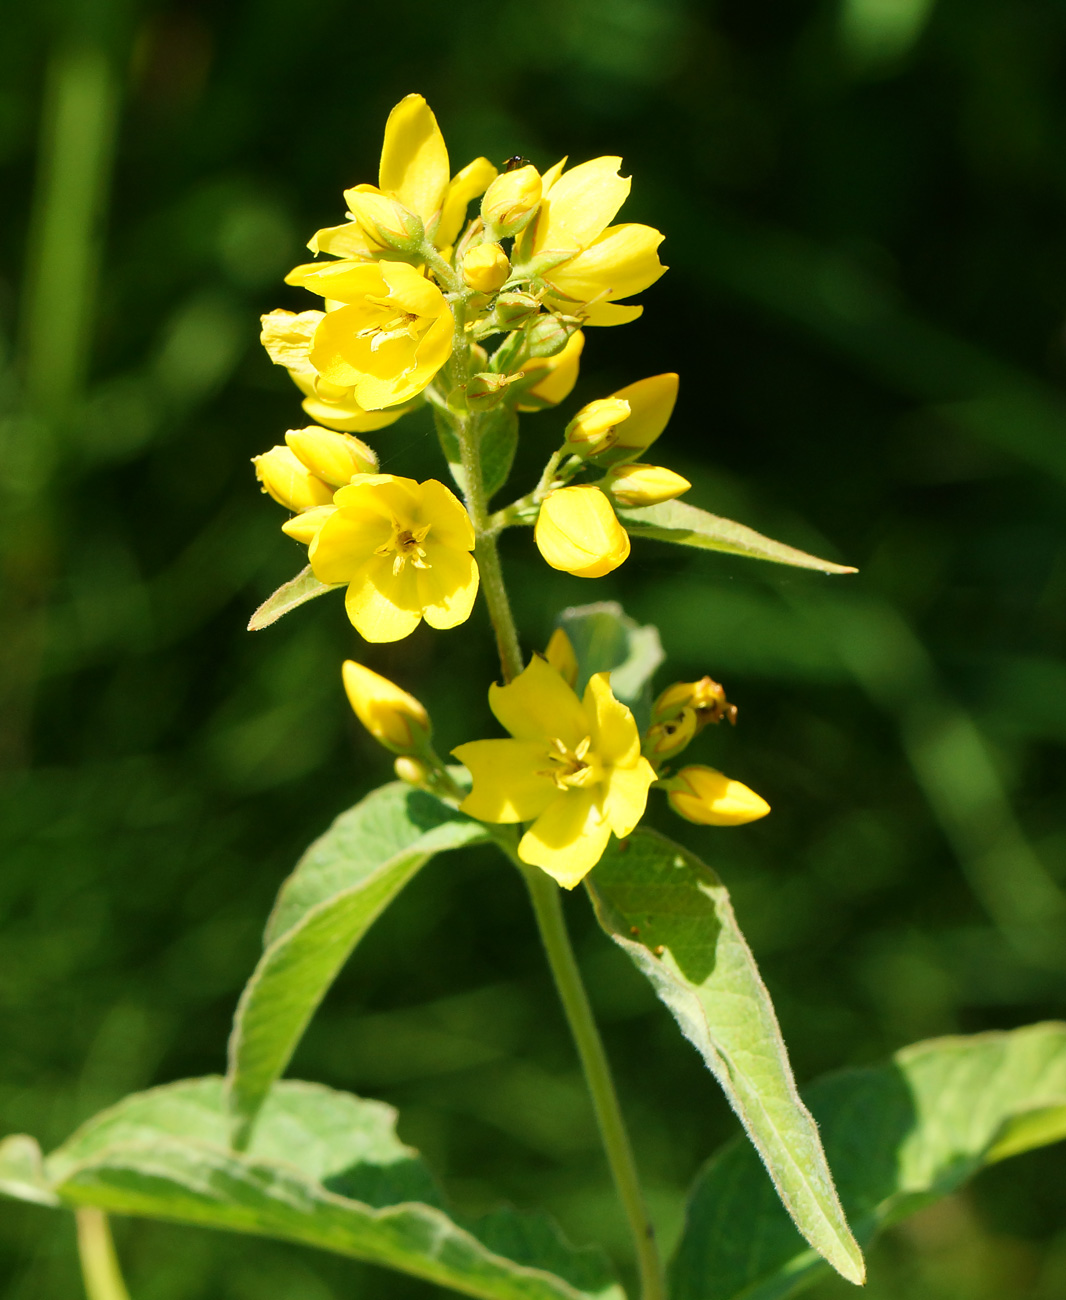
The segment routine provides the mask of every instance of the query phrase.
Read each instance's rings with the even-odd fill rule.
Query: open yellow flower
[[[315,328],[308,354],[308,361],[321,382],[348,390],[363,410],[377,411],[404,403],[422,391],[451,354],[453,321],[449,306],[438,287],[406,263],[337,261],[296,267],[286,278],[287,283],[301,285],[339,305],[325,313]]]
[[[523,251],[531,260],[545,255],[572,252],[571,256],[542,274],[552,291],[551,302],[560,309],[581,315],[587,325],[619,325],[637,318],[643,310],[639,305],[615,305],[617,300],[639,292],[653,284],[665,271],[656,251],[664,236],[652,227],[634,223],[609,225],[628,195],[631,181],[619,175],[620,157],[596,158],[564,172],[565,158],[543,176],[543,197],[536,217],[523,241]]]
[[[386,125],[379,169],[379,186],[362,184],[344,192],[350,219],[344,224],[318,231],[308,245],[311,250],[357,260],[371,260],[383,252],[382,227],[403,233],[405,211],[420,219],[426,235],[440,249],[452,244],[459,233],[470,201],[485,190],[498,173],[486,158],[478,158],[450,179],[448,151],[434,115],[421,95],[409,94],[392,109]]]
[[[473,557],[474,531],[464,507],[447,487],[435,480],[422,482],[390,475],[362,475],[335,493],[332,507],[310,542],[308,557],[314,575],[325,584],[347,584],[346,609],[351,623],[368,642],[390,642],[408,636],[424,617],[430,626],[442,629],[456,626],[469,616],[478,588],[478,569]]]
[[[464,743],[451,752],[472,772],[473,789],[459,807],[477,820],[498,823],[533,822],[520,840],[518,854],[523,861],[543,869],[565,888],[573,888],[600,860],[612,833],[620,837],[630,834],[642,817],[655,772],[640,752],[640,738],[631,711],[613,696],[607,672],[591,677],[582,700],[545,659],[538,657],[509,685],[489,687],[490,708],[513,738]]]

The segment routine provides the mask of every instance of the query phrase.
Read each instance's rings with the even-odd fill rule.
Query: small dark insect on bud
[[[529,160],[520,155],[513,155],[502,164],[504,172],[510,172],[529,165]]]

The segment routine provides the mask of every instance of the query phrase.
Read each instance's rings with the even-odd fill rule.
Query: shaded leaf
[[[509,476],[518,444],[519,429],[517,413],[507,404],[502,403],[498,408],[478,414],[477,419],[478,443],[481,457],[482,477],[486,498],[490,497],[503,486]],[[436,430],[453,478],[462,493],[466,494],[465,479],[459,441],[450,420],[437,408],[433,408]]]
[[[298,574],[279,588],[255,610],[248,624],[248,630],[253,631],[261,630],[274,623],[293,609],[344,584],[322,584],[312,572],[308,565]]]
[[[46,1205],[58,1205],[59,1201],[49,1185],[44,1173],[41,1150],[35,1139],[25,1134],[15,1134],[0,1141],[0,1193],[18,1199]]]
[[[906,1047],[884,1066],[841,1073],[816,1082],[804,1095],[818,1122],[843,1203],[860,1241],[867,1244],[879,1229],[953,1191],[988,1163],[1066,1137],[1066,1024],[1034,1025],[1010,1032],[933,1040]],[[795,1294],[826,1275],[824,1264],[803,1242],[783,1212],[755,1156],[744,1142],[732,1142],[712,1159],[695,1182],[684,1231],[672,1268],[672,1300],[773,1300]]]
[[[640,830],[623,842],[613,841],[587,882],[599,923],[648,979],[718,1080],[764,1164],[781,1199],[803,1236],[849,1281],[863,1281],[863,1258],[844,1217],[815,1123],[799,1097],[771,1001],[735,919],[727,891],[713,871],[693,855],[655,832]],[[738,1228],[740,1239],[747,1243],[750,1233]]]
[[[744,525],[712,514],[682,501],[675,500],[648,507],[617,509],[618,517],[632,536],[649,538],[697,548],[730,553],[833,574],[847,574],[857,572],[854,568],[823,560],[769,538]]]
[[[389,1106],[311,1084],[285,1081],[271,1090],[247,1153],[229,1150],[224,1080],[208,1078],[186,1081],[129,1097],[87,1123],[45,1162],[48,1175],[61,1201],[117,1212],[268,1236],[302,1243],[391,1268],[488,1300],[624,1300],[598,1253],[571,1249],[549,1223],[506,1212],[493,1216],[482,1242],[476,1226],[464,1228],[443,1209],[439,1192],[417,1153],[395,1137],[396,1112]],[[513,1247],[515,1258],[501,1252]]]
[[[608,601],[565,609],[557,618],[558,625],[565,631],[573,646],[578,663],[577,692],[581,695],[591,676],[598,672],[610,671],[612,689],[616,697],[633,710],[640,730],[644,730],[649,722],[651,677],[665,658],[657,628],[651,625],[640,626],[626,614],[618,602]]]
[[[400,782],[381,787],[343,815],[308,849],[283,887],[267,927],[265,951],[240,998],[229,1046],[229,1081],[235,1145],[244,1145],[260,1105],[288,1062],[314,1012],[356,944],[377,917],[434,853],[488,839],[485,828],[429,795]]]

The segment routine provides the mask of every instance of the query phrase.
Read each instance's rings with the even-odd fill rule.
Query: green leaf
[[[509,476],[518,444],[519,429],[517,413],[506,403],[477,415],[478,442],[482,467],[482,477],[486,498],[490,497],[503,486]],[[434,408],[434,417],[438,436],[453,478],[462,493],[466,494],[465,479],[459,442],[451,422],[438,408]]]
[[[764,1164],[784,1205],[804,1236],[848,1281],[863,1281],[863,1258],[845,1220],[815,1123],[799,1098],[771,1001],[735,919],[727,892],[714,872],[693,855],[655,832],[642,829],[624,841],[613,841],[587,881],[599,923],[648,979],[721,1085]],[[748,1229],[737,1227],[738,1241],[751,1245]]]
[[[609,601],[568,608],[558,616],[557,623],[565,631],[573,646],[578,663],[577,691],[581,695],[591,675],[610,670],[612,690],[615,696],[633,710],[640,730],[646,729],[650,712],[650,681],[664,656],[657,628],[651,625],[641,626],[624,613],[620,603]]]
[[[266,930],[264,953],[240,998],[229,1046],[229,1082],[235,1146],[241,1147],[273,1082],[281,1075],[314,1012],[356,944],[401,889],[435,853],[488,839],[485,828],[430,796],[400,782],[381,787],[343,815],[308,849],[281,890]]]
[[[266,628],[297,607],[343,584],[322,584],[307,566],[292,579],[284,584],[256,609],[248,623],[248,630],[257,631]]]
[[[662,504],[639,508],[617,509],[618,517],[632,536],[644,537],[692,547],[730,553],[833,574],[847,574],[857,572],[854,568],[823,560],[769,538],[739,523],[714,515],[682,501],[674,500]]]
[[[282,1238],[398,1270],[488,1300],[624,1300],[597,1253],[573,1250],[544,1221],[513,1214],[494,1215],[485,1226],[464,1227],[446,1212],[434,1181],[415,1152],[396,1138],[393,1108],[311,1084],[285,1081],[271,1090],[247,1153],[229,1150],[224,1082],[218,1077],[186,1081],[132,1096],[90,1121],[46,1161],[46,1170],[57,1195],[66,1204],[97,1206],[107,1211]]]
[[[1066,1025],[1052,1022],[1007,1032],[933,1040],[904,1048],[885,1066],[839,1073],[816,1082],[804,1095],[819,1124],[843,1203],[859,1239],[867,1244],[878,1230],[958,1188],[985,1164],[1066,1137]],[[720,1151],[697,1178],[689,1204],[686,1225],[672,1268],[672,1300],[775,1300],[797,1293],[825,1275],[825,1265],[804,1244],[777,1203],[769,1183],[746,1143],[732,1142]]]
[[[41,1151],[35,1139],[27,1135],[19,1134],[7,1137],[0,1142],[0,1193],[13,1198],[51,1206],[59,1205],[59,1201],[49,1185],[44,1173]]]

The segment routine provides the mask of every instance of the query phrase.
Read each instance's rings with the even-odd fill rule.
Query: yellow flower
[[[333,500],[336,508],[324,519],[309,547],[308,559],[315,576],[325,584],[348,584],[346,608],[350,621],[368,642],[396,641],[410,634],[424,617],[433,628],[451,628],[468,618],[478,589],[478,568],[471,554],[475,534],[465,509],[447,487],[433,479],[422,483],[391,475],[365,475],[336,491]]]
[[[612,834],[622,837],[632,832],[643,814],[654,771],[640,752],[640,739],[632,714],[611,692],[608,673],[593,675],[581,701],[554,667],[536,656],[529,665],[510,685],[489,687],[490,708],[513,738],[478,741],[459,746],[452,753],[472,772],[473,790],[459,807],[471,816],[492,823],[533,822],[518,844],[522,861],[542,868],[565,888],[572,888],[597,864]]]
[[[330,504],[334,489],[311,472],[288,446],[275,446],[267,452],[253,458],[253,464],[263,490],[279,503],[295,513]]]
[[[496,292],[506,281],[510,272],[510,263],[506,254],[498,243],[483,243],[469,250],[463,259],[462,268],[463,279],[468,286],[481,293],[491,294]]]
[[[726,776],[718,771],[702,765],[685,766],[676,776],[661,784],[667,790],[668,800],[673,810],[688,821],[703,825],[736,826],[762,818],[770,812],[770,805],[747,786]]]
[[[384,677],[353,661],[344,661],[342,672],[344,687],[353,711],[367,731],[385,747],[398,754],[407,755],[425,750],[432,735],[430,719],[423,705],[415,698]]]
[[[528,360],[519,368],[524,375],[536,377],[535,382],[524,390],[517,409],[524,412],[537,411],[559,404],[569,395],[577,382],[580,358],[585,341],[583,332],[579,331],[572,334],[561,351],[550,357],[539,357]]]
[[[372,412],[404,403],[422,391],[451,354],[453,323],[451,311],[439,288],[406,263],[340,261],[296,267],[286,278],[287,283],[301,285],[339,305],[327,311],[315,329],[308,356],[311,365],[322,381],[344,388],[349,386],[358,405]]]
[[[409,410],[409,406],[381,411],[366,411],[355,399],[353,386],[331,384],[320,376],[310,362],[310,351],[315,332],[326,314],[321,311],[292,312],[277,310],[262,316],[261,340],[272,361],[287,368],[291,378],[306,396],[303,405],[305,412],[318,423],[333,429],[355,432],[369,432],[391,425]]]
[[[350,215],[348,223],[318,231],[308,245],[312,251],[357,260],[371,260],[385,248],[397,246],[388,242],[389,233],[398,234],[401,242],[411,231],[405,219],[381,202],[385,198],[420,220],[426,234],[439,249],[453,243],[461,227],[469,202],[483,192],[496,175],[496,168],[482,157],[469,164],[449,181],[449,160],[446,146],[435,117],[422,96],[414,94],[407,96],[391,110],[386,126],[379,170],[379,186],[359,185],[344,192]]]
[[[535,528],[535,542],[543,557],[551,567],[582,577],[599,577],[611,572],[624,562],[630,552],[630,540],[625,530],[618,521],[607,497],[594,485],[579,485],[560,488],[550,493],[541,506]]]
[[[378,461],[372,449],[359,439],[345,433],[310,426],[299,430],[289,430],[285,436],[286,444],[306,468],[318,478],[335,487],[346,485],[355,474],[377,473]]]
[[[605,489],[619,505],[631,507],[649,506],[674,499],[690,489],[691,483],[682,476],[664,467],[635,463],[626,463],[609,469],[604,482]]]
[[[630,417],[630,407],[627,401],[614,398],[594,400],[581,409],[568,425],[565,431],[566,443],[578,454],[588,458],[615,443],[617,435],[617,426]]]
[[[560,309],[573,310],[589,325],[616,325],[636,319],[644,309],[631,305],[614,305],[616,301],[651,286],[664,272],[656,251],[664,236],[652,227],[638,224],[609,225],[630,191],[630,179],[619,176],[620,157],[599,157],[564,172],[565,158],[543,176],[543,196],[535,221],[528,227],[522,250],[530,261],[553,254],[572,253],[570,257],[542,273]]]

